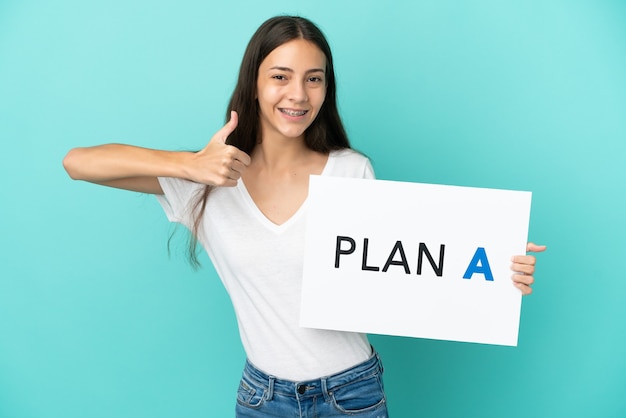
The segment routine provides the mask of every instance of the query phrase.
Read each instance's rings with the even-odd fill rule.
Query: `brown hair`
[[[324,102],[317,117],[305,132],[305,144],[312,150],[324,153],[334,150],[351,147],[338,112],[336,100],[336,86],[332,55],[328,42],[319,28],[308,19],[294,16],[278,16],[269,19],[262,24],[253,35],[245,51],[240,68],[238,80],[226,112],[226,120],[229,119],[231,109],[237,111],[239,118],[237,128],[228,138],[226,143],[234,146],[250,155],[259,139],[259,106],[256,97],[258,70],[264,59],[276,48],[294,39],[303,39],[313,43],[323,52],[326,58],[326,94]],[[208,197],[212,187],[207,185],[197,197],[193,205],[194,220],[190,238],[189,255],[191,264],[195,267],[199,266],[196,250],[198,236]]]

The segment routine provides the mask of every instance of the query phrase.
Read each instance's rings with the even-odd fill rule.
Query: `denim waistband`
[[[268,391],[267,398],[271,399],[274,393],[279,393],[283,395],[303,398],[322,395],[326,398],[332,390],[352,382],[367,378],[377,373],[382,374],[383,368],[378,353],[372,348],[372,354],[369,359],[355,366],[335,374],[317,379],[301,381],[295,381],[279,379],[260,370],[247,360],[244,370],[243,375],[261,385],[267,387]]]

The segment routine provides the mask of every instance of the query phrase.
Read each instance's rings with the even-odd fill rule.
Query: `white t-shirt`
[[[347,369],[368,359],[372,352],[365,334],[303,328],[298,325],[299,319],[305,231],[306,201],[292,217],[281,225],[275,224],[265,217],[252,200],[242,180],[236,186],[216,188],[209,195],[198,239],[207,252],[232,300],[238,322],[241,340],[249,360],[258,368],[275,377],[295,381],[308,380],[330,375]],[[181,223],[187,227],[191,226],[190,209],[196,195],[204,186],[179,178],[159,178],[164,195],[157,196],[170,221]],[[350,149],[331,152],[321,175],[341,177],[374,178],[373,170],[368,158]]]

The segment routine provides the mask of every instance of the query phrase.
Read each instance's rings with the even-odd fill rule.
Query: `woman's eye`
[[[283,75],[275,75],[271,77],[275,79],[278,80],[286,80],[287,78]]]
[[[321,77],[314,76],[309,78],[309,81],[315,83],[319,83],[323,81]]]

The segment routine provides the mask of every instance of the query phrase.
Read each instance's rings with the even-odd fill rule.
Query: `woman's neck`
[[[301,164],[309,158],[314,152],[305,145],[304,138],[285,138],[283,139],[265,139],[256,145],[251,155],[253,164],[259,165],[267,169],[274,170],[288,169],[296,165]]]

